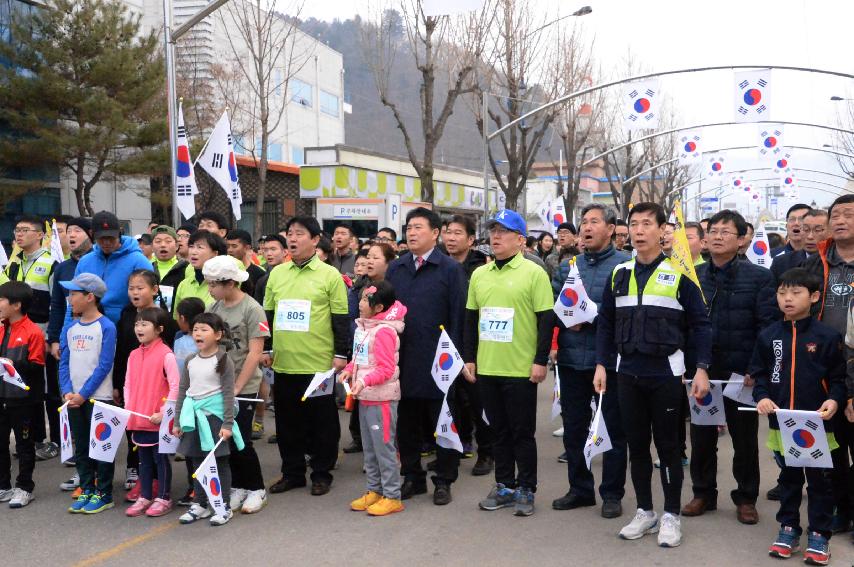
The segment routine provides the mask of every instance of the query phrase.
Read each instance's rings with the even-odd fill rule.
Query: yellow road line
[[[113,547],[102,551],[95,554],[74,564],[74,567],[87,567],[95,565],[113,557],[129,549],[145,542],[177,527],[180,525],[176,520],[154,528],[143,534],[120,543]]]

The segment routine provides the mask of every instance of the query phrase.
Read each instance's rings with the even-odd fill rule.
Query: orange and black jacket
[[[0,400],[7,404],[22,404],[39,403],[43,401],[44,395],[45,336],[42,330],[25,315],[21,320],[11,324],[8,320],[3,320],[0,326],[0,357],[9,359],[24,381],[31,389],[27,390],[0,380]]]
[[[820,320],[823,318],[830,267],[827,258],[830,247],[834,245],[834,241],[831,237],[817,244],[818,253],[811,256],[802,264],[803,268],[819,276],[822,280],[820,290],[821,296],[819,301],[812,306],[811,313]]]
[[[779,408],[815,411],[829,398],[834,399],[842,411],[846,398],[845,380],[846,368],[843,339],[839,332],[811,316],[801,320],[776,322],[761,331],[757,339],[748,373],[755,381],[753,397],[756,402],[769,397]],[[769,422],[772,429],[778,428],[775,416],[771,414]],[[830,421],[825,421],[826,430],[832,429]]]

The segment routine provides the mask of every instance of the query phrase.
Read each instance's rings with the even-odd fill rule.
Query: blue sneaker
[[[114,507],[114,503],[112,497],[96,493],[90,497],[88,503],[83,507],[82,512],[85,514],[96,514]]]
[[[515,498],[515,494],[514,490],[507,487],[501,483],[497,483],[493,488],[486,498],[479,502],[479,508],[483,510],[492,511],[513,505]]]
[[[68,512],[75,514],[82,513],[85,506],[87,505],[91,495],[90,493],[82,493],[73,503],[68,509]]]
[[[521,487],[515,491],[515,498],[514,515],[517,516],[524,517],[531,516],[534,512],[534,494],[530,489]]]
[[[816,532],[810,532],[808,535],[808,543],[807,548],[804,553],[804,563],[811,565],[828,565],[830,556],[828,539]]]
[[[769,556],[786,559],[799,551],[799,535],[792,527],[786,526],[782,526],[775,541],[769,548]]]

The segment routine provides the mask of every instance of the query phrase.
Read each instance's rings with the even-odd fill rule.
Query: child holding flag
[[[800,267],[784,272],[777,290],[777,302],[786,319],[764,329],[758,336],[749,372],[755,381],[753,396],[760,414],[769,416],[770,431],[767,444],[781,469],[778,482],[781,491],[780,508],[776,517],[781,526],[777,539],[769,548],[769,556],[787,558],[799,550],[800,524],[799,511],[805,477],[808,484],[808,547],[804,554],[805,564],[826,565],[830,557],[829,547],[834,501],[831,479],[832,468],[787,467],[784,456],[784,445],[777,419],[773,414],[778,409],[817,411],[823,420],[830,450],[839,447],[831,431],[831,419],[845,399],[845,383],[846,361],[844,357],[842,337],[839,333],[810,315],[810,307],[819,300],[821,279]]]
[[[180,380],[176,408],[179,422],[173,429],[173,434],[181,439],[178,450],[190,460],[193,470],[197,469],[215,445],[213,433],[227,441],[233,437],[237,450],[242,450],[244,445],[239,428],[234,422],[234,365],[220,344],[227,332],[222,318],[212,313],[204,313],[194,318],[192,335],[199,349],[198,354],[189,357]],[[209,518],[211,525],[218,526],[226,524],[234,514],[227,504],[230,497],[231,475],[229,463],[229,443],[223,442],[218,445],[214,454],[219,475],[217,489],[226,503],[225,514],[212,515],[206,492],[197,479],[194,484],[195,492],[194,502],[186,513],[178,519],[183,524],[192,523],[200,519]]]
[[[89,454],[89,435],[93,409],[90,398],[111,404],[113,398],[112,375],[116,341],[116,328],[110,319],[102,314],[100,302],[107,290],[104,280],[91,273],[80,273],[72,280],[59,283],[70,292],[68,299],[73,316],[78,318],[68,322],[62,332],[60,343],[61,355],[59,369],[60,386],[63,397],[68,403],[68,411],[75,450],[76,469],[80,478],[81,494],[68,510],[72,513],[95,514],[114,507],[112,492],[114,463],[90,459]]]
[[[0,502],[8,502],[10,508],[23,508],[33,499],[34,484],[32,477],[36,458],[34,440],[32,435],[33,421],[43,398],[44,390],[44,369],[45,337],[42,331],[27,315],[33,296],[31,287],[23,282],[6,282],[0,286],[0,358],[4,359],[0,372],[6,379],[0,380]],[[9,448],[10,432],[14,432],[19,464],[19,471],[14,489],[11,484],[11,462]]]
[[[364,511],[373,516],[383,516],[405,510],[400,498],[401,482],[395,436],[400,389],[398,364],[400,340],[398,335],[403,332],[406,307],[397,300],[393,286],[389,282],[382,280],[368,286],[363,290],[359,305],[360,318],[356,319],[352,360],[341,373],[340,380],[350,384],[352,395],[359,399],[359,418],[367,485],[366,494],[350,503],[353,511]]]
[[[159,425],[163,417],[161,411],[165,399],[176,399],[178,390],[179,374],[175,356],[161,338],[173,320],[165,310],[155,307],[141,309],[136,318],[135,333],[140,346],[131,352],[127,364],[127,371],[124,387],[125,409],[152,417],[148,421],[137,415],[130,415],[128,426],[132,441],[138,449],[140,463],[138,484],[140,491],[138,498],[126,511],[126,516],[135,517],[144,514],[150,517],[163,516],[173,508],[170,494],[172,473],[168,455],[159,452]],[[152,501],[155,467],[159,484],[157,498]]]

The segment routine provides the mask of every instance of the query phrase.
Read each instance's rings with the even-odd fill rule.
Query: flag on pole
[[[199,193],[194,174],[193,162],[190,155],[188,137],[183,115],[182,101],[179,101],[178,110],[176,170],[176,180],[175,195],[177,206],[184,217],[188,219],[195,215],[195,206],[194,195]]]
[[[552,199],[550,203],[549,216],[551,220],[551,232],[554,236],[557,231],[557,227],[564,222],[566,222],[567,217],[563,197],[557,197]]]
[[[238,173],[229,119],[226,110],[217,123],[202,153],[198,158],[197,162],[225,191],[231,204],[233,214],[238,221],[241,217],[240,207],[242,203],[242,196],[238,177]]]
[[[432,376],[438,388],[446,395],[452,383],[462,370],[464,366],[461,356],[444,327],[440,327],[441,331],[437,346],[431,371]]]
[[[98,401],[93,401],[94,405],[90,427],[89,457],[93,459],[108,462],[113,462],[118,448],[124,436],[130,412],[121,408]]]
[[[673,238],[673,249],[669,260],[672,267],[686,277],[695,284],[700,291],[702,297],[702,289],[696,271],[685,229],[685,223],[680,199],[674,203],[673,210],[676,216],[676,227]]]
[[[324,372],[319,372],[315,374],[305,391],[301,399],[303,402],[308,398],[330,395],[333,391],[334,387],[334,382],[335,370],[334,368]]]
[[[691,395],[691,384],[686,384],[691,415],[691,423],[695,425],[726,425],[726,420],[723,399],[722,390],[719,384],[713,383],[709,383],[709,391],[702,399],[698,399]]]
[[[732,174],[730,177],[730,186],[733,191],[744,192],[749,192],[750,188],[749,184],[744,180],[742,175],[738,175]]]
[[[58,263],[64,262],[65,258],[55,218],[53,219],[50,234],[50,245],[51,261]]]
[[[422,5],[422,9],[425,17],[434,17],[454,15],[480,10],[484,4],[484,0],[423,0]]]
[[[779,426],[784,459],[787,466],[798,467],[832,468],[833,466],[824,425],[819,413],[815,411],[809,411],[777,409],[775,412]]]
[[[791,160],[792,156],[791,153],[784,150],[780,155],[776,156],[773,169],[775,174],[781,176],[790,173],[792,170]]]
[[[449,407],[446,395],[443,401],[435,433],[436,441],[439,446],[448,449],[453,449],[461,453],[463,452],[463,447]]]
[[[553,309],[558,317],[567,328],[579,324],[592,322],[598,314],[598,305],[590,299],[585,289],[574,259],[570,263],[570,271],[562,288],[556,299]]]
[[[688,130],[682,135],[679,142],[678,162],[680,166],[688,166],[700,163],[702,159],[703,145],[703,141],[702,130]]]
[[[602,405],[603,397],[600,392],[598,402],[590,428],[588,432],[587,440],[584,447],[584,453],[585,459],[588,469],[591,469],[592,460],[595,456],[612,449],[612,444],[602,414]]]
[[[208,454],[193,474],[193,478],[197,479],[207,495],[209,504],[213,509],[216,515],[221,516],[227,515],[227,509],[223,494],[215,455],[215,451],[224,438],[221,438],[214,447]]]
[[[757,404],[753,399],[752,394],[753,390],[753,386],[746,386],[744,383],[744,376],[732,372],[729,380],[725,384],[723,391],[723,396],[731,399],[741,404],[755,407]]]
[[[172,433],[174,427],[176,412],[176,402],[173,400],[166,400],[161,410],[162,418],[159,429],[158,452],[162,454],[175,454],[179,441]]]
[[[783,148],[783,125],[775,125],[759,124],[758,130],[759,134],[758,139],[758,154],[760,159],[773,159],[782,154]]]
[[[59,409],[60,453],[60,462],[65,462],[73,458],[74,454],[69,415],[68,414],[68,402],[65,402]]]
[[[773,261],[770,252],[770,247],[764,225],[764,223],[760,223],[755,231],[753,239],[746,251],[747,258],[754,264],[770,269]]]
[[[734,122],[739,123],[756,122],[768,119],[770,112],[771,86],[771,71],[766,69],[756,71],[734,72]]]
[[[794,172],[790,171],[782,175],[780,179],[780,185],[784,192],[790,193],[794,191],[797,187],[797,180]]]
[[[706,176],[710,179],[719,179],[725,174],[725,161],[723,156],[712,156],[707,160]]]
[[[624,92],[623,103],[623,111],[626,129],[630,131],[646,129],[654,129],[658,127],[659,118],[658,113],[660,95],[660,82],[654,79],[652,80],[640,81],[628,84]]]
[[[0,374],[2,374],[3,381],[10,384],[25,390],[29,390],[30,388],[24,381],[13,365],[12,361],[6,358],[0,358]]]
[[[553,420],[557,418],[561,415],[561,400],[560,402],[561,393],[559,375],[558,367],[555,364],[554,370],[555,378],[555,382],[553,390],[553,394],[551,410],[551,419]]]
[[[551,227],[552,223],[550,215],[551,205],[551,199],[547,199],[540,203],[537,209],[537,213],[544,227]]]

